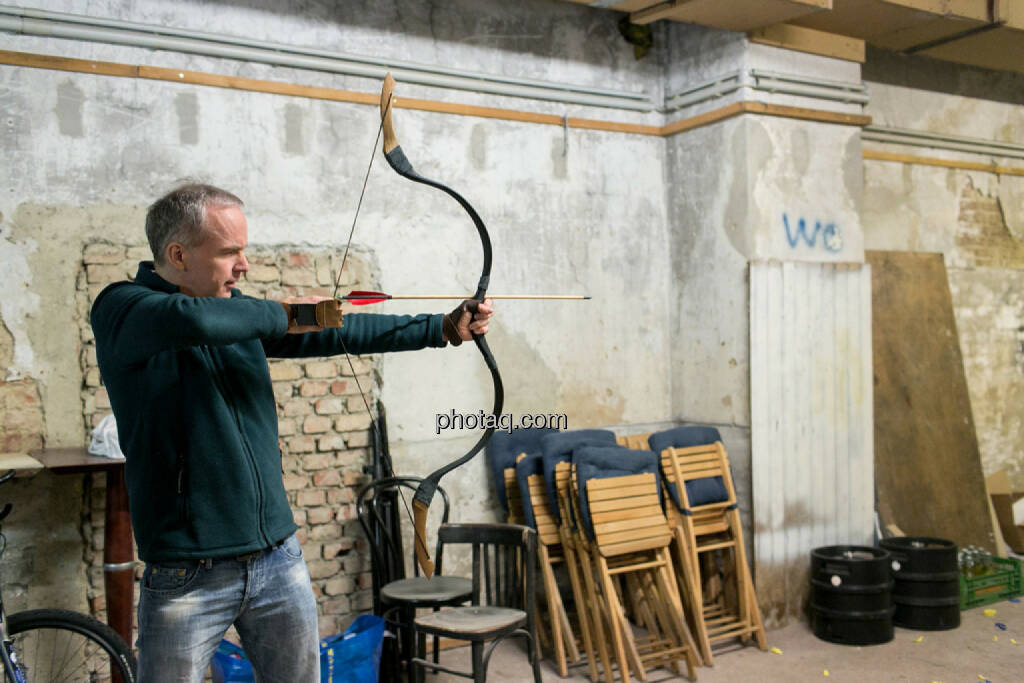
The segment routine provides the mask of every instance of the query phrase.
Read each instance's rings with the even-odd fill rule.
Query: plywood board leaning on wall
[[[878,509],[884,524],[895,523],[909,536],[929,536],[950,539],[961,546],[974,545],[995,551],[995,543],[979,451],[945,265],[941,254],[898,252],[866,252],[866,259],[872,266],[872,324],[874,375],[875,469]]]

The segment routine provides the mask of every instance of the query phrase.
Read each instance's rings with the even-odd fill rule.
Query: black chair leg
[[[484,647],[484,643],[480,641],[473,641],[471,645],[472,657],[472,665],[473,679],[475,683],[484,683],[486,680],[486,670],[483,657]]]

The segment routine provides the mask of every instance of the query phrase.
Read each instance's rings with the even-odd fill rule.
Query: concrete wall
[[[87,308],[76,304],[87,245],[100,242],[139,252],[145,206],[184,177],[202,179],[235,191],[245,200],[253,250],[341,251],[346,241],[379,122],[376,107],[197,86],[0,65],[0,142],[5,160],[0,173],[0,251],[6,276],[0,283],[0,317],[9,337],[4,356],[4,401],[36,401],[39,409],[17,422],[24,438],[6,448],[81,445],[102,409],[79,327]],[[491,292],[567,292],[592,294],[590,303],[504,303],[488,337],[506,382],[506,413],[567,413],[570,428],[666,421],[674,416],[667,372],[669,252],[663,176],[664,142],[656,137],[563,129],[558,127],[401,110],[394,117],[403,148],[420,172],[456,187],[474,204],[490,228],[495,251]],[[607,13],[547,2],[345,3],[343,9],[271,2],[255,8],[218,3],[45,2],[45,9],[171,25],[368,55],[463,67],[494,73],[636,91],[660,86],[657,57],[637,62]],[[450,198],[400,179],[378,158],[370,176],[353,246],[374,284],[393,292],[473,292],[482,253],[471,222]],[[476,437],[470,432],[434,435],[435,412],[488,410],[491,402],[491,382],[472,344],[464,347],[375,359],[378,385],[369,387],[385,402],[397,471],[422,475],[466,450]],[[11,538],[36,538],[34,555],[7,555],[20,569],[4,579],[28,586],[48,576],[38,568],[56,557],[43,552],[41,531],[57,524],[73,543],[59,546],[60,563],[75,574],[54,579],[85,592],[83,560],[97,562],[95,509],[103,494],[79,475],[56,481],[44,474],[20,484]],[[380,81],[95,43],[5,34],[6,50],[157,66],[372,92]],[[421,97],[577,116],[661,122],[658,116],[399,85],[398,97]],[[481,457],[444,480],[458,504],[453,519],[481,519],[495,515]],[[386,312],[446,311],[452,303],[380,306]],[[44,592],[29,606],[82,605]],[[338,517],[336,537],[356,536],[353,521]],[[53,514],[32,514],[46,500]]]
[[[957,169],[867,160],[864,164],[865,201],[862,215],[866,249],[938,252],[945,256],[972,409],[985,475],[1005,468],[1018,489],[1024,488],[1024,418],[1019,407],[1024,403],[1024,192],[1024,177]],[[864,74],[873,95],[869,109],[875,124],[988,140],[1019,143],[1024,139],[1024,81],[1019,75],[999,74],[945,63],[873,53]],[[937,150],[885,145],[885,151],[973,163],[991,161],[1018,169],[1024,165],[1021,160]]]

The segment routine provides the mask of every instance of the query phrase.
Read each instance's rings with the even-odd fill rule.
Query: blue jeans
[[[276,548],[264,551],[255,557],[171,562],[147,565],[143,576],[138,611],[139,638],[138,681],[142,683],[199,683],[227,629],[234,623],[258,681],[269,683],[285,682],[318,683],[320,679],[317,608],[308,573],[298,541],[293,534]]]

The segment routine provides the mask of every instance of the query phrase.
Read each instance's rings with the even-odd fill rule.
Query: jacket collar
[[[135,282],[143,285],[152,289],[169,293],[176,293],[180,291],[178,286],[167,281],[156,273],[153,261],[141,261],[139,265],[137,273],[135,277]]]

